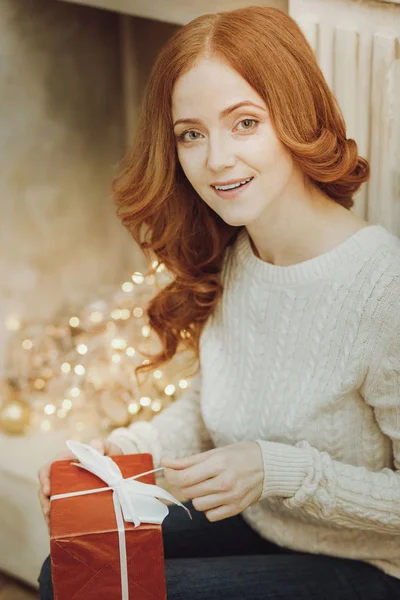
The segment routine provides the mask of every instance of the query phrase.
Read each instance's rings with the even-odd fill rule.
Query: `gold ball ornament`
[[[0,429],[10,434],[23,434],[30,422],[30,410],[28,404],[22,400],[17,399],[13,399],[5,402],[0,408]]]

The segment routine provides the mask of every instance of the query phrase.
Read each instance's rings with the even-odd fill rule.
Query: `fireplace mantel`
[[[244,0],[219,0],[217,8],[215,0],[198,0],[195,2],[187,2],[187,0],[59,0],[113,11],[134,16],[183,25],[200,15],[218,10],[231,10],[245,6]],[[258,2],[257,4],[271,6],[287,11],[288,9],[288,0],[267,0],[264,2]]]
[[[219,0],[217,7],[214,0],[197,0],[195,3],[184,0],[57,0],[71,3],[118,12],[124,14],[177,24],[183,25],[200,15],[218,10],[230,10],[245,6],[244,0]],[[258,3],[276,7],[288,12],[288,5],[291,0],[266,0]],[[384,4],[400,4],[400,0],[375,0]],[[323,2],[327,0],[319,0]]]

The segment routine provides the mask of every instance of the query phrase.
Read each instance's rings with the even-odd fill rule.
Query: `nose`
[[[207,168],[211,171],[218,172],[222,171],[228,167],[234,166],[235,160],[232,147],[232,142],[225,136],[221,135],[213,138],[209,138],[207,161]]]

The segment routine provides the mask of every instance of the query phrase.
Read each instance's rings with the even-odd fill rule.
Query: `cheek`
[[[294,165],[292,156],[285,148],[281,148],[280,152],[277,156],[276,161],[277,159],[277,169],[278,173],[280,173],[283,178],[288,179],[290,178],[293,172]]]
[[[275,132],[269,123],[265,123],[256,134],[248,138],[243,146],[243,151],[248,160],[251,160],[254,166],[259,165],[260,169],[268,167],[275,168],[276,165],[285,163],[290,156],[290,154],[286,148],[277,137]]]
[[[204,175],[205,174],[201,175],[201,160],[198,152],[194,152],[188,153],[184,151],[178,151],[178,158],[182,169],[186,176],[188,180],[193,186],[195,188],[201,183],[201,179],[204,179]]]
[[[290,177],[293,170],[293,161],[292,157],[285,148],[283,148],[281,144],[273,144],[264,150],[258,157],[258,163],[260,172],[268,172],[269,176],[279,179],[286,179]]]
[[[193,161],[189,160],[187,153],[178,146],[177,153],[178,159],[182,168],[187,177],[191,171],[193,167]]]

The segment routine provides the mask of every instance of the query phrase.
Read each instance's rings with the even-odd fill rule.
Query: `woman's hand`
[[[41,509],[49,531],[50,525],[49,521],[50,501],[49,499],[51,494],[50,485],[50,471],[51,463],[57,460],[76,459],[76,456],[69,450],[63,450],[57,454],[53,460],[45,464],[38,472],[38,477],[40,484],[38,493]],[[106,440],[96,439],[89,444],[104,455],[110,456],[123,454],[122,450],[117,445]]]
[[[164,469],[164,475],[168,483],[173,486],[179,487],[185,498],[191,499],[195,510],[204,511],[208,521],[216,521],[233,516],[241,512],[259,499],[263,488],[264,470],[261,450],[257,442],[242,442],[212,449],[206,452],[179,459],[162,458],[160,464]]]

